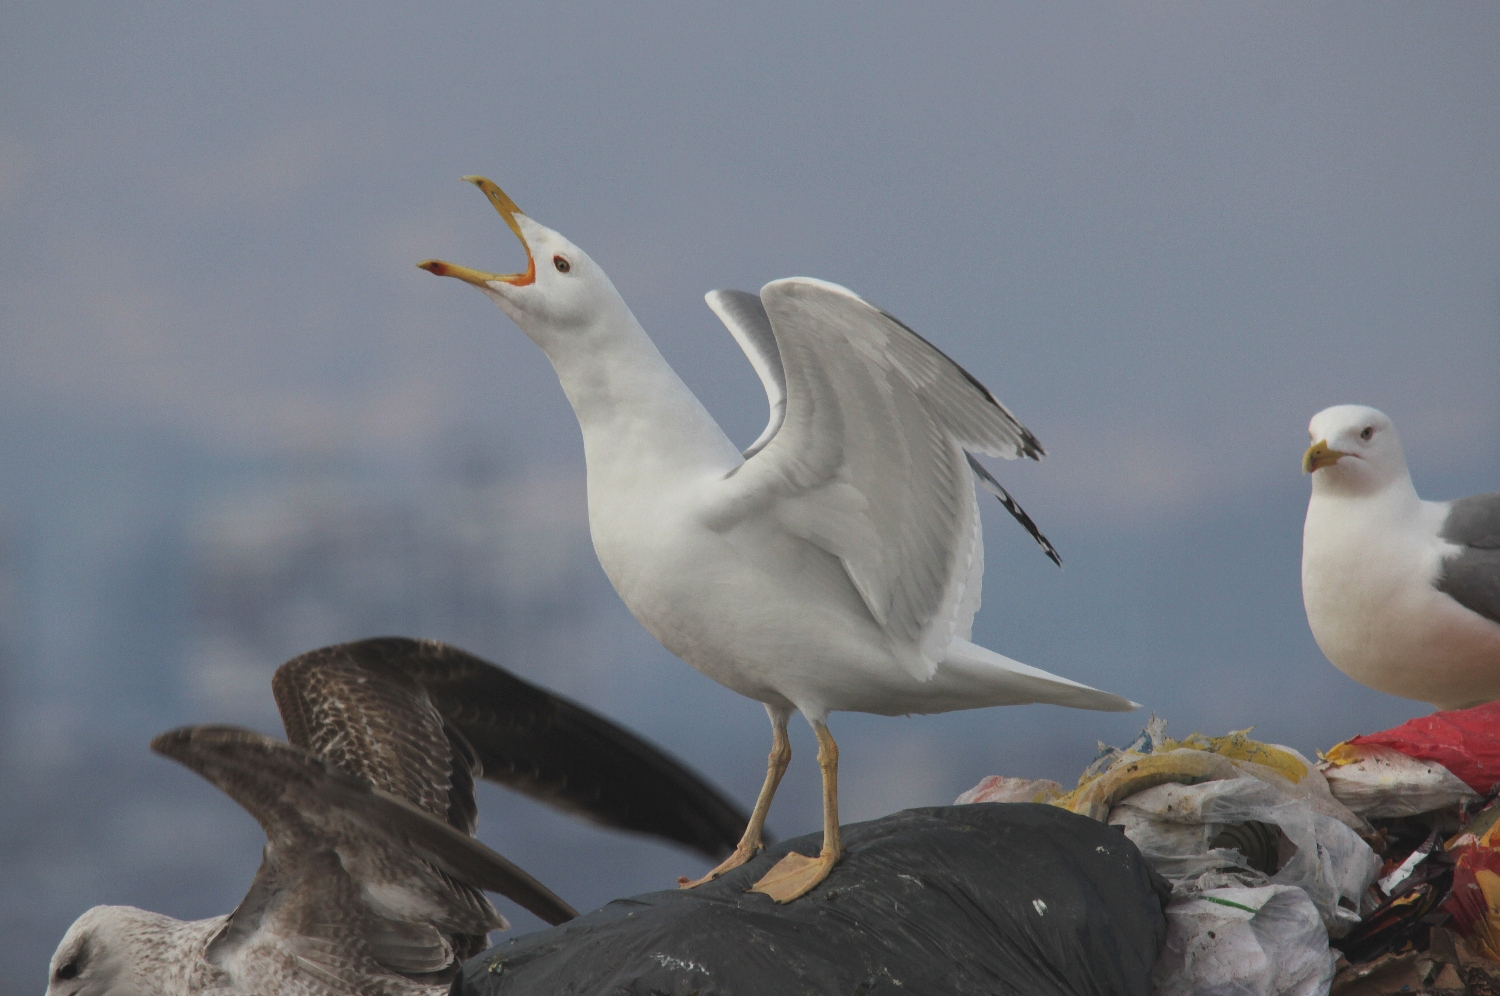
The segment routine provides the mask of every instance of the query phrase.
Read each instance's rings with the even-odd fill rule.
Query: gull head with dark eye
[[[101,989],[96,986],[98,973],[90,963],[94,959],[99,944],[92,930],[71,932],[52,959],[52,970],[47,991],[50,996],[75,996],[87,992],[112,992],[109,986]],[[89,970],[87,977],[83,978],[85,970]]]
[[[176,966],[166,961],[154,960],[137,942],[143,934],[159,932],[178,922],[158,914],[122,906],[97,906],[83,913],[67,931],[50,960],[47,996],[152,996],[172,990],[164,984],[163,971]]]

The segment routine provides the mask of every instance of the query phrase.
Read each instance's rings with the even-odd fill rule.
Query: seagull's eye
[[[553,260],[555,268],[562,273],[568,273],[571,269],[571,264],[563,255],[554,255]]]
[[[78,964],[76,960],[70,962],[59,968],[56,974],[56,978],[60,980],[70,980],[76,978],[78,974]]]
[[[1367,441],[1371,439],[1374,433],[1374,426],[1366,426],[1360,434],[1360,439]]]

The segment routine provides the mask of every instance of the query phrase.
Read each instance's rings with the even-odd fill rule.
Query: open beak
[[[524,273],[510,274],[494,274],[438,260],[424,260],[418,267],[436,275],[454,277],[482,288],[488,288],[496,281],[518,286],[525,286],[534,282],[536,274],[534,258],[517,220],[523,213],[510,198],[493,182],[481,176],[464,176],[464,180],[473,183],[483,192],[520,241],[526,253],[528,266]]]
[[[1305,452],[1302,463],[1303,473],[1312,473],[1320,468],[1333,465],[1341,458],[1350,454],[1329,447],[1325,439],[1314,444]]]

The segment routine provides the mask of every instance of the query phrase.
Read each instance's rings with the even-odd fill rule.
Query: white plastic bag
[[[1365,818],[1376,818],[1415,815],[1479,799],[1478,794],[1440,763],[1414,759],[1390,747],[1370,744],[1351,745],[1343,744],[1328,753],[1331,758],[1337,756],[1341,761],[1327,762],[1319,766],[1334,797],[1354,812]]]
[[[1172,883],[1177,894],[1186,895],[1222,886],[1256,887],[1271,884],[1294,886],[1304,891],[1317,909],[1330,936],[1342,936],[1359,920],[1360,904],[1381,866],[1380,860],[1354,831],[1338,820],[1313,809],[1307,798],[1297,798],[1280,786],[1249,775],[1192,785],[1162,784],[1131,795],[1111,810],[1107,822],[1121,826],[1155,869]],[[1273,876],[1254,869],[1239,851],[1211,847],[1211,843],[1226,826],[1254,821],[1276,825],[1294,850]]]
[[[1153,980],[1157,996],[1326,996],[1333,977],[1335,961],[1318,911],[1302,890],[1288,885],[1269,885],[1256,888],[1224,888],[1208,890],[1197,896],[1175,899],[1167,906],[1168,937],[1155,965]]]

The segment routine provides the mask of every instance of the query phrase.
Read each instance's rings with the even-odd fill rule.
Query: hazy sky
[[[1309,416],[1331,403],[1372,403],[1396,420],[1420,493],[1435,498],[1500,489],[1500,13],[1495,4],[1067,4],[702,6],[461,4],[9,5],[0,19],[0,530],[16,551],[7,643],[11,741],[90,728],[101,749],[135,757],[161,799],[200,788],[145,753],[145,739],[168,724],[203,719],[150,668],[173,598],[130,602],[132,591],[173,591],[182,521],[290,466],[359,466],[362,478],[405,495],[454,437],[485,439],[516,480],[548,482],[581,530],[582,455],[575,421],[541,352],[475,291],[414,269],[427,256],[503,271],[522,260],[516,241],[462,174],[490,175],[532,216],[570,237],[604,267],[673,364],[739,441],[753,440],[766,416],[760,385],[701,294],[801,273],[845,283],[918,329],[988,385],[1045,443],[1048,460],[995,468],[1064,555],[1059,573],[999,509],[986,510],[987,579],[975,636],[1000,652],[1141,699],[1183,733],[1249,726],[1308,751],[1423,710],[1353,686],[1320,657],[1301,612],[1297,565],[1307,482],[1297,472]],[[1069,776],[1102,740],[1124,741],[1143,719],[1021,708],[911,721],[844,717],[847,816],[866,819],[895,806],[944,802],[986,773]],[[761,710],[675,664],[618,607],[585,557],[589,661],[529,660],[516,665],[670,745],[748,803],[767,747]],[[771,820],[785,835],[818,826],[810,739],[800,730],[793,776]],[[54,938],[89,901],[146,901],[77,883],[49,886],[42,934]],[[179,916],[225,912],[248,881],[257,831],[249,825],[214,908],[164,909]],[[140,680],[149,708],[122,719],[117,694]],[[602,902],[615,882],[558,890]],[[566,867],[539,839],[531,866]]]

